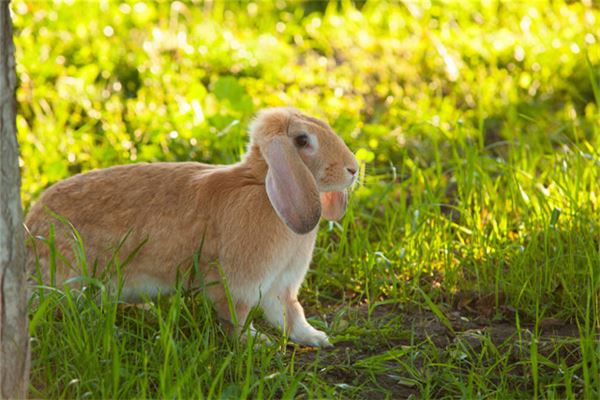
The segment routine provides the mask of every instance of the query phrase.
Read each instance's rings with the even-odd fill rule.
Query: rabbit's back
[[[88,263],[95,263],[102,268],[114,255],[121,240],[128,237],[118,250],[121,261],[142,245],[128,270],[131,275],[143,264],[148,268],[148,258],[157,269],[162,263],[184,262],[184,256],[195,252],[191,247],[200,245],[202,232],[194,232],[194,227],[202,227],[206,230],[211,230],[208,208],[211,200],[205,182],[207,176],[219,168],[213,166],[191,162],[177,163],[134,164],[93,171],[64,180],[47,189],[30,211],[25,222],[30,233],[35,237],[47,237],[51,223],[55,228],[55,244],[58,251],[71,263],[75,261],[72,249],[73,243],[71,228],[55,218],[54,213],[68,220],[82,237]],[[49,256],[47,246],[37,245],[37,253],[43,264]],[[164,271],[155,271],[151,269],[144,272],[148,274],[164,275]],[[74,275],[65,270],[62,279]],[[185,233],[185,240],[177,240],[177,236]],[[211,251],[208,247],[203,249],[206,255]]]

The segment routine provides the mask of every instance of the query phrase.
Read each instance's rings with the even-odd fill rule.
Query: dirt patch
[[[450,310],[443,311],[449,325],[443,322],[432,312],[421,307],[407,307],[391,304],[383,304],[370,309],[366,303],[352,308],[338,308],[326,313],[327,321],[334,321],[341,313],[348,325],[343,331],[352,333],[337,335],[334,349],[321,351],[296,351],[296,362],[314,365],[315,361],[324,367],[319,372],[319,377],[340,388],[340,395],[345,398],[363,398],[376,399],[390,397],[396,399],[420,397],[421,387],[418,377],[431,361],[423,353],[436,353],[451,359],[456,354],[472,359],[477,359],[484,348],[494,348],[512,363],[529,360],[535,328],[533,324],[521,324],[519,330],[511,320],[515,312],[506,308],[504,319],[486,311],[499,301],[495,298],[476,298],[472,302],[457,304]],[[578,342],[579,334],[577,326],[562,321],[547,319],[539,324],[535,344],[536,351],[548,359],[562,360],[569,364],[581,361]],[[515,380],[519,380],[519,374],[528,372],[515,369]],[[445,395],[442,388],[439,395]]]

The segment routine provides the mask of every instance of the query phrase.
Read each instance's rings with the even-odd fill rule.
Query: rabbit
[[[122,272],[122,300],[132,302],[173,291],[180,276],[188,276],[185,288],[203,286],[219,317],[238,335],[251,309],[259,304],[268,323],[285,331],[290,340],[302,345],[330,347],[328,336],[310,325],[298,300],[298,292],[311,261],[320,217],[338,221],[345,213],[348,199],[347,188],[355,182],[359,166],[353,154],[325,122],[306,115],[294,108],[262,109],[250,124],[248,150],[240,162],[230,165],[211,165],[194,162],[137,163],[96,170],[74,176],[53,185],[45,191],[27,215],[25,225],[32,237],[48,237],[50,225],[55,225],[55,248],[67,261],[57,263],[54,279],[59,284],[82,273],[74,266],[72,233],[66,223],[57,222],[56,215],[62,216],[71,223],[83,240],[87,264],[107,269],[116,250],[122,259],[135,252]],[[33,239],[28,263],[30,270],[39,262],[44,282],[49,280],[49,246],[37,246]],[[236,314],[230,313],[223,276],[226,281]],[[195,252],[198,259],[198,277],[191,273]]]

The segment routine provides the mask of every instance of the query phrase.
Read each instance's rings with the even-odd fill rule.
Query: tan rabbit
[[[46,190],[26,218],[26,225],[33,236],[47,237],[50,225],[54,224],[56,248],[68,262],[58,262],[55,279],[58,284],[81,273],[74,265],[73,241],[68,227],[54,218],[52,212],[66,218],[82,236],[88,266],[96,265],[100,270],[109,264],[119,242],[126,238],[117,251],[121,261],[137,251],[123,270],[123,299],[130,301],[174,290],[178,277],[187,276],[186,286],[198,286],[203,282],[220,318],[233,325],[234,318],[230,315],[224,285],[210,283],[221,282],[221,273],[225,276],[235,308],[237,323],[233,330],[238,333],[252,307],[260,304],[268,321],[285,330],[289,338],[297,343],[315,346],[330,346],[327,335],[311,326],[306,320],[297,295],[311,260],[320,217],[336,220],[343,216],[347,203],[346,189],[356,180],[358,165],[353,154],[327,124],[291,108],[274,108],[261,111],[251,125],[248,153],[240,163],[225,166],[200,164],[194,162],[138,164],[119,166],[78,175],[58,183]],[[45,281],[49,279],[49,248],[39,243],[35,246]],[[199,276],[190,275],[194,253],[199,254]],[[29,267],[35,267],[35,254],[30,250]]]

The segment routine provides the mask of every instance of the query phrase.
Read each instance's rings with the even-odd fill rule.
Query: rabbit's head
[[[257,146],[268,167],[266,178],[266,189],[270,202],[280,218],[296,233],[303,234],[310,232],[317,224],[321,215],[327,219],[338,220],[344,213],[347,202],[347,194],[345,189],[355,181],[359,166],[353,154],[325,122],[308,116],[292,108],[272,108],[261,111],[250,127],[251,146]]]

